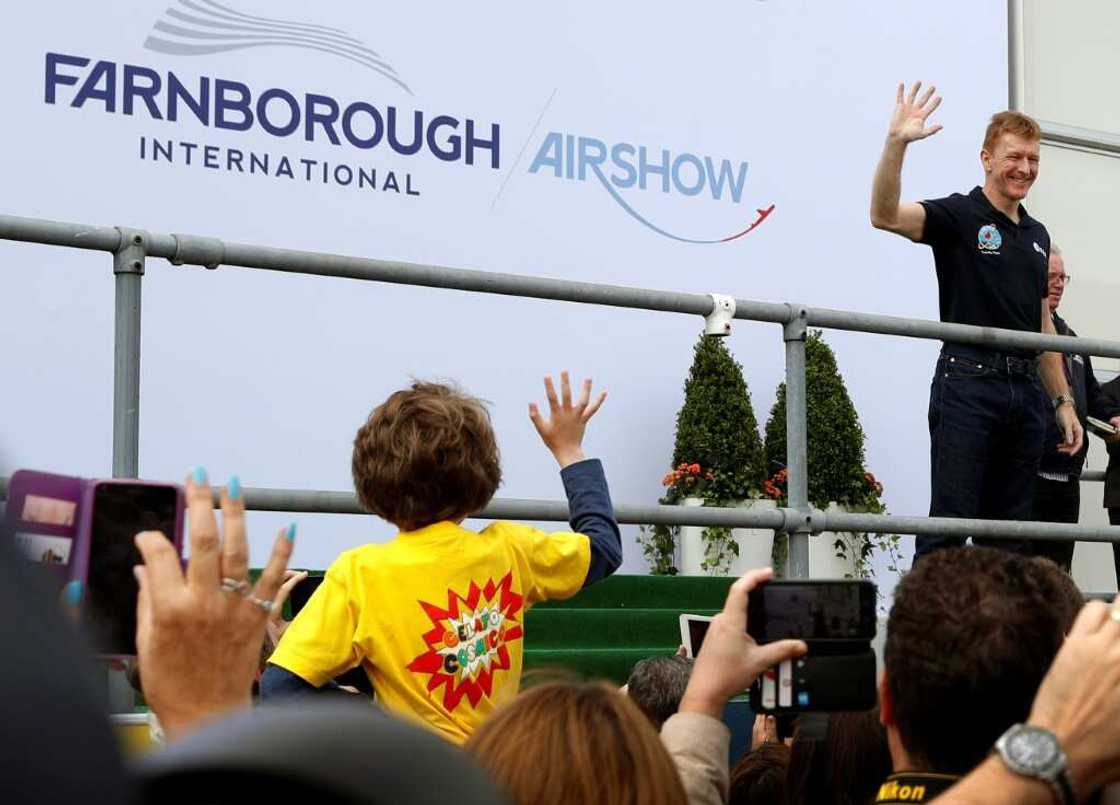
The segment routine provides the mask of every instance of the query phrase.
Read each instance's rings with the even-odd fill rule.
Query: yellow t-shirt
[[[270,661],[318,687],[359,663],[369,676],[381,705],[397,714],[413,717],[456,743],[462,743],[495,707],[517,694],[522,669],[524,614],[537,601],[568,598],[580,590],[591,562],[589,537],[571,532],[546,533],[517,523],[495,522],[478,534],[446,521],[414,531],[401,533],[388,543],[368,545],[342,553],[326,572],[325,579],[285,632]]]

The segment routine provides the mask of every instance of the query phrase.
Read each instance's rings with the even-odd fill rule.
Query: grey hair
[[[627,683],[627,694],[644,713],[658,730],[667,719],[677,711],[692,672],[693,660],[676,655],[647,657],[635,664]]]

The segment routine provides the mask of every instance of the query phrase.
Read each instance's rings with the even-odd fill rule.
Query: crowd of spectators
[[[299,579],[288,569],[296,530],[281,531],[255,585],[246,581],[250,564],[243,500],[236,485],[219,490],[220,520],[205,472],[188,476],[189,561],[159,532],[138,533],[137,680],[168,745],[128,766],[119,755],[72,625],[13,553],[10,539],[0,539],[0,639],[5,647],[3,792],[10,802],[233,802],[247,797],[356,803],[512,802],[521,805],[557,803],[844,803],[879,802],[1016,803],[1085,802],[1120,777],[1120,603],[1083,602],[1066,575],[1050,562],[984,548],[953,548],[928,555],[898,586],[889,616],[878,709],[862,713],[805,714],[784,741],[773,718],[759,717],[750,750],[732,765],[725,708],[766,670],[809,651],[801,640],[757,644],[747,632],[749,592],[773,577],[768,567],[750,571],[734,582],[695,659],[656,657],[637,664],[624,691],[602,682],[557,678],[521,688],[522,611],[539,600],[568,597],[617,569],[621,548],[602,466],[582,453],[583,431],[600,404],[587,381],[574,397],[565,373],[558,389],[547,379],[548,416],[531,405],[530,416],[561,468],[573,530],[552,535],[506,522],[472,533],[459,524],[488,501],[501,477],[496,444],[483,405],[450,387],[416,383],[376,408],[355,439],[354,483],[367,506],[402,529],[393,543],[354,550],[340,557],[298,617],[285,629],[276,605]],[[1053,735],[1064,754],[1069,790],[1011,770],[991,749],[1016,724]],[[355,667],[368,674],[379,706],[330,682]],[[419,655],[411,642],[418,634],[427,646]]]

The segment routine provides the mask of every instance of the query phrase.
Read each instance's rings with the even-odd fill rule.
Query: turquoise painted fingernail
[[[66,585],[64,589],[64,597],[67,604],[71,606],[76,606],[80,604],[82,597],[83,582],[79,580],[73,580]]]
[[[227,494],[230,499],[235,501],[241,499],[241,484],[238,475],[234,475],[230,477],[227,487]]]
[[[207,482],[207,477],[206,470],[201,466],[194,466],[191,472],[192,480],[197,486]]]
[[[297,527],[296,522],[292,522],[289,526],[285,534],[286,538],[293,543],[296,537]]]

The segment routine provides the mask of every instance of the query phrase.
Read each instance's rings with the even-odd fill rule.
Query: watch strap
[[[1059,773],[1053,778],[1048,781],[1053,791],[1059,802],[1063,805],[1073,805],[1077,802],[1073,788],[1071,779],[1067,767],[1063,766]]]
[[[1068,403],[1073,404],[1074,400],[1073,397],[1067,394],[1059,394],[1050,400],[1055,411],[1063,404]]]

